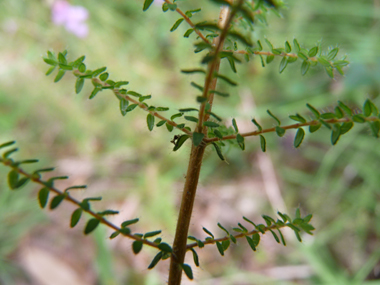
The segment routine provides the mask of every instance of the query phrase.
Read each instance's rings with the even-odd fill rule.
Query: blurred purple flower
[[[67,1],[63,0],[55,1],[52,7],[52,20],[54,24],[59,25],[63,25],[67,31],[75,35],[80,38],[85,38],[88,34],[88,27],[85,22],[88,17],[88,10],[81,6],[74,6],[70,5]]]
[[[164,2],[164,0],[155,0],[154,3],[154,4],[158,6],[162,6],[162,5]]]

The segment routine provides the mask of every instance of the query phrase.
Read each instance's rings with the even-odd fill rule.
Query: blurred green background
[[[118,109],[118,103],[110,92],[100,92],[94,100],[87,100],[92,88],[88,84],[78,96],[74,91],[75,77],[68,75],[56,84],[44,74],[48,68],[41,58],[49,50],[57,52],[68,49],[71,60],[85,54],[88,69],[107,66],[113,80],[130,80],[129,88],[143,94],[152,94],[151,104],[171,107],[171,114],[180,108],[197,106],[194,89],[189,85],[192,80],[201,83],[201,77],[182,75],[179,69],[197,67],[202,56],[193,54],[194,34],[188,39],[181,37],[187,28],[185,22],[173,33],[168,32],[179,16],[171,12],[163,13],[155,2],[148,12],[142,13],[143,0],[73,1],[69,3],[85,7],[89,13],[87,38],[79,38],[51,22],[52,0],[1,0],[0,5],[0,141],[17,140],[19,158],[40,158],[40,167],[55,166],[57,175],[69,175],[71,179],[56,184],[62,188],[75,184],[88,184],[88,189],[74,194],[79,198],[102,195],[104,199],[93,206],[98,210],[113,208],[121,213],[111,219],[116,223],[137,217],[141,220],[132,230],[140,232],[162,229],[164,240],[171,244],[189,151],[189,143],[174,153],[170,141],[176,133],[169,133],[162,129],[147,130],[144,112],[137,110],[122,118]],[[314,237],[305,236],[302,245],[289,232],[287,248],[277,245],[270,236],[264,236],[257,252],[251,252],[244,241],[228,250],[225,257],[220,256],[214,246],[198,251],[201,267],[194,270],[195,280],[191,284],[368,284],[380,284],[374,280],[380,276],[380,154],[379,141],[372,137],[368,128],[360,125],[342,137],[336,146],[331,146],[329,132],[323,131],[307,136],[301,148],[296,150],[292,145],[294,133],[290,132],[282,139],[267,134],[268,152],[262,155],[257,138],[248,139],[246,152],[231,148],[225,154],[230,165],[220,162],[212,149],[207,152],[192,221],[191,234],[204,239],[203,226],[222,236],[216,225],[218,221],[230,229],[242,220],[242,214],[259,223],[261,214],[273,215],[278,210],[292,214],[298,205],[304,214],[313,213]],[[232,74],[225,62],[220,69],[240,83],[238,87],[230,90],[232,97],[215,101],[215,112],[225,118],[227,125],[235,116],[242,131],[255,130],[249,120],[254,117],[267,127],[274,125],[265,113],[268,108],[283,119],[294,113],[309,114],[305,104],[310,103],[323,111],[329,111],[338,99],[358,110],[367,97],[379,105],[380,75],[380,0],[318,0],[310,1],[288,0],[281,19],[270,13],[267,26],[258,23],[252,36],[255,40],[267,37],[276,47],[295,37],[309,49],[320,39],[325,50],[330,46],[340,48],[339,56],[346,54],[351,63],[344,77],[338,76],[332,81],[322,69],[314,69],[302,78],[299,62],[289,65],[282,75],[278,73],[279,59],[262,69],[259,57],[238,66],[238,74]],[[75,209],[70,205],[63,205],[53,212],[39,209],[36,197],[38,187],[30,185],[19,191],[10,192],[6,183],[7,168],[0,168],[0,284],[162,284],[166,282],[168,261],[161,262],[152,272],[146,269],[155,252],[146,248],[136,258],[132,253],[130,240],[119,238],[108,240],[110,232],[101,226],[92,236],[82,236],[83,221],[74,229],[69,228],[70,213]],[[179,3],[184,10],[202,7],[202,12],[194,16],[194,21],[218,17],[218,8],[207,1],[194,0]]]

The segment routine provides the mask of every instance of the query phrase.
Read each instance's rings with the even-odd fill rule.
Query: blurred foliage
[[[176,219],[175,203],[179,196],[187,163],[188,151],[184,148],[177,153],[172,153],[172,135],[158,129],[150,133],[146,128],[145,117],[137,112],[121,118],[116,99],[103,93],[89,103],[84,95],[74,96],[73,78],[64,78],[58,87],[45,77],[46,67],[40,57],[48,49],[58,51],[66,48],[76,57],[86,53],[88,65],[95,68],[107,65],[114,78],[131,82],[129,87],[141,93],[153,95],[152,104],[163,102],[171,108],[197,106],[189,78],[181,75],[179,69],[194,67],[191,42],[181,37],[187,28],[184,23],[173,33],[168,32],[178,16],[173,13],[163,14],[159,5],[142,14],[142,1],[71,1],[88,9],[90,16],[88,23],[90,32],[87,38],[79,39],[51,22],[50,7],[53,1],[21,0],[2,0],[0,4],[0,123],[1,141],[16,139],[25,156],[30,153],[42,160],[41,165],[55,164],[61,159],[73,157],[90,160],[95,170],[85,182],[101,191],[107,191],[103,196],[111,203],[137,196],[138,208],[132,215],[142,216],[140,227],[151,228],[152,224],[173,232]],[[263,252],[251,257],[258,264],[268,261],[271,265],[310,264],[315,275],[309,280],[302,280],[297,284],[350,284],[355,281],[361,283],[378,266],[380,239],[380,216],[378,167],[380,157],[379,142],[370,136],[367,128],[352,130],[333,147],[328,145],[328,133],[306,137],[303,147],[297,151],[292,148],[292,136],[269,139],[267,148],[281,182],[281,189],[287,205],[294,208],[298,206],[314,214],[317,231],[313,240],[307,242],[290,255],[280,254],[273,259]],[[380,2],[376,0],[322,0],[308,1],[290,0],[281,20],[274,15],[268,18],[269,26],[259,24],[252,34],[255,39],[267,38],[279,45],[296,37],[309,47],[321,40],[323,46],[339,46],[340,50],[347,53],[352,63],[344,76],[331,81],[322,70],[311,71],[301,79],[298,67],[290,65],[284,73],[279,76],[277,65],[262,68],[259,59],[239,66],[237,75],[229,74],[241,84],[229,99],[216,102],[215,112],[244,121],[262,117],[264,122],[266,109],[270,109],[284,118],[295,111],[303,110],[308,114],[305,104],[310,103],[321,109],[340,99],[351,106],[360,106],[367,96],[379,105],[380,77]],[[5,173],[0,173],[0,220],[7,230],[0,232],[0,266],[6,270],[0,271],[3,284],[10,284],[18,274],[8,262],[22,240],[35,225],[43,220],[36,203],[30,203],[30,197],[23,194],[9,193],[4,181]],[[230,180],[237,181],[252,173],[251,159],[260,148],[257,139],[248,139],[245,153],[232,149],[226,155],[229,165],[219,162],[216,156],[210,155],[204,163],[201,183],[217,196],[217,186]],[[207,264],[211,272],[201,273],[222,280],[220,284],[230,284],[254,278],[240,257],[244,255],[244,249],[235,248],[230,259],[217,258],[217,263]],[[136,283],[158,284],[162,278],[116,266],[118,279]],[[196,15],[197,19],[217,16],[218,10],[204,1],[194,0],[180,3],[192,9],[205,4],[204,12]],[[112,262],[133,266],[133,262],[117,255]],[[254,277],[266,284],[280,284],[263,277]],[[101,246],[103,241],[96,237],[99,253],[109,249]],[[262,200],[260,207],[262,212],[268,211],[270,205]],[[98,279],[109,278],[110,272],[99,271]],[[244,108],[246,100],[252,103],[250,108]],[[229,67],[223,64],[222,71],[228,73]],[[92,90],[85,86],[83,94]]]

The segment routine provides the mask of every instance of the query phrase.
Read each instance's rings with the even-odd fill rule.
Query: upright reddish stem
[[[182,270],[181,266],[184,262],[185,255],[187,250],[186,246],[187,242],[188,233],[196,192],[205,148],[207,145],[203,142],[197,146],[192,145],[189,163],[181,203],[173,246],[173,251],[171,256],[169,278],[168,285],[179,285],[181,282],[182,274]],[[218,54],[222,49],[224,41],[227,35],[228,26],[230,25],[232,16],[228,7],[223,7],[220,13],[219,21],[222,31],[220,37],[214,39],[213,44],[216,49],[212,52],[215,56],[213,60],[208,64],[208,68],[204,86],[204,90],[203,97],[207,98],[211,108],[213,101],[213,94],[209,95],[209,90],[215,89],[217,81],[217,78],[213,74],[219,70],[220,60]],[[195,132],[204,133],[207,138],[207,128],[203,126],[203,122],[206,121],[209,115],[205,111],[205,103],[202,103],[199,114],[199,122]],[[240,0],[240,6],[243,2]]]

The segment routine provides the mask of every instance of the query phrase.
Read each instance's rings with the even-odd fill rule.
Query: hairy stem
[[[170,263],[169,281],[168,285],[178,285],[181,283],[182,271],[181,264],[183,264],[187,248],[186,249],[187,242],[188,230],[191,218],[193,206],[197,188],[201,166],[205,148],[204,143],[197,147],[196,148],[193,144],[186,176],[186,180],[182,197],[179,216],[178,218],[176,231]]]

